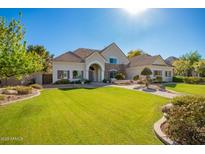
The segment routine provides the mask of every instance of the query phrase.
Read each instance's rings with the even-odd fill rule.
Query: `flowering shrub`
[[[166,134],[173,140],[180,144],[205,144],[205,97],[199,96],[181,96],[183,97],[178,97],[172,100],[173,107],[167,112],[167,116],[168,118],[167,123],[168,125],[165,131]]]

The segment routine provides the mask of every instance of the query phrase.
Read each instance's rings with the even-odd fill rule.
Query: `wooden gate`
[[[52,84],[52,74],[43,74],[42,77],[42,83],[45,84]]]

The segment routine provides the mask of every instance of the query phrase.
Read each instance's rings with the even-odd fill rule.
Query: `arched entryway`
[[[98,82],[102,81],[102,69],[100,65],[96,64],[92,64],[91,66],[90,64],[89,71],[89,80],[93,82]]]

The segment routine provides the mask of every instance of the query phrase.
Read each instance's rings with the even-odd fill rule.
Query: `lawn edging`
[[[161,129],[161,125],[165,123],[166,122],[166,118],[163,116],[162,118],[155,123],[154,124],[154,131],[156,135],[159,139],[161,141],[165,144],[168,145],[173,145],[176,143],[170,139]]]
[[[33,95],[19,99],[7,102],[7,103],[0,104],[0,106],[2,106],[14,103],[21,101],[30,99],[34,97],[36,97],[40,95],[40,90],[37,90],[36,93],[33,94]]]

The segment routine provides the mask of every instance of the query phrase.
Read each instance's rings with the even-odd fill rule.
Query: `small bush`
[[[117,73],[115,77],[117,80],[121,80],[125,79],[125,75],[122,73]]]
[[[92,81],[85,79],[84,83],[87,84],[88,84]]]
[[[139,80],[139,75],[135,75],[133,78],[133,80],[136,80],[134,81]]]
[[[30,85],[32,88],[37,89],[42,89],[43,88],[42,85],[37,84],[34,84]]]
[[[161,76],[157,76],[156,78],[152,80],[152,82],[159,83],[160,83],[164,80],[163,79]]]
[[[4,100],[5,98],[5,96],[1,94],[0,95],[0,100]]]
[[[178,76],[174,76],[173,78],[173,82],[180,82],[178,83],[183,82],[184,82],[184,77]]]
[[[19,95],[24,95],[32,93],[32,87],[20,86],[16,86],[15,89]]]
[[[104,79],[103,78],[103,83],[110,83],[110,80]]]
[[[199,96],[181,96],[183,97],[178,97],[172,100],[173,107],[167,113],[168,120],[167,121],[168,126],[167,127],[165,131],[166,134],[173,140],[180,144],[205,144],[205,97]]]
[[[62,79],[57,81],[53,84],[69,84],[71,82],[67,79]]]

